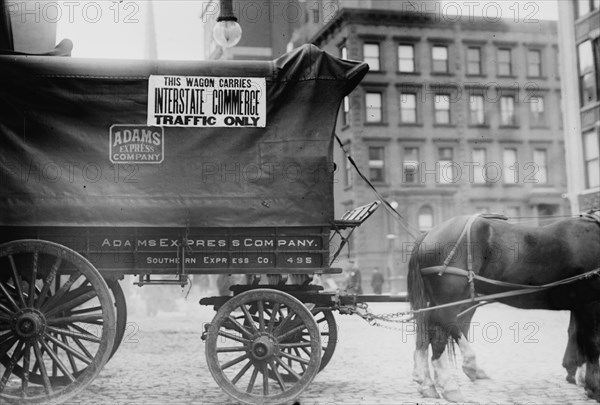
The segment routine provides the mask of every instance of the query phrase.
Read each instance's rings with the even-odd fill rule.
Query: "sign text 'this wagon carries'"
[[[264,78],[175,76],[152,75],[149,78],[148,101],[148,125],[157,126],[198,127],[266,127],[266,82]]]

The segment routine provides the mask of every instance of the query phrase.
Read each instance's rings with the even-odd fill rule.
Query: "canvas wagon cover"
[[[92,60],[52,57],[0,56],[0,168],[1,172],[0,225],[47,226],[187,226],[214,227],[326,225],[333,216],[333,133],[340,102],[360,81],[368,69],[365,64],[337,59],[311,45],[307,45],[272,62],[196,62]],[[215,78],[265,78],[266,85],[266,126],[203,127],[185,126],[173,121],[169,126],[148,126],[149,75]],[[229,120],[230,125],[254,125],[250,120]]]

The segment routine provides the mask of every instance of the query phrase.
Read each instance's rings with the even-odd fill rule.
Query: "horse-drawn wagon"
[[[319,287],[308,285],[313,275],[340,272],[331,266],[330,234],[358,226],[377,205],[365,207],[343,221],[334,221],[333,196],[333,133],[340,101],[356,86],[368,69],[365,63],[338,60],[310,45],[270,62],[169,62],[93,60],[15,55],[0,57],[0,132],[2,139],[0,218],[0,400],[20,403],[59,402],[70,398],[91,382],[118,348],[126,326],[126,304],[119,282],[127,274],[138,275],[138,285],[174,283],[183,285],[190,274],[246,274],[250,284],[233,288],[235,295],[205,300],[219,310],[205,334],[207,362],[218,384],[234,398],[248,403],[283,402],[300,395],[331,356],[336,339],[332,337],[322,356],[320,325],[324,322],[336,333],[331,312],[319,307],[311,312],[303,303],[332,302],[332,294],[315,294]],[[158,276],[174,275],[167,281]]]

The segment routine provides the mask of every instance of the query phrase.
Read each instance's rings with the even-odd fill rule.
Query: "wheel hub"
[[[42,335],[46,326],[46,321],[44,316],[38,311],[31,309],[26,309],[15,315],[13,319],[13,324],[12,326],[15,333],[21,338],[27,339]]]
[[[275,348],[275,343],[270,337],[266,336],[260,336],[252,343],[252,347],[251,352],[253,358],[257,360],[264,360],[269,358],[273,355]]]

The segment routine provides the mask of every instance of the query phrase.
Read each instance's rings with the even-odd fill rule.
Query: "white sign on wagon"
[[[266,78],[230,77],[214,77],[151,75],[149,79],[148,98],[148,115],[147,124],[151,126],[199,127],[266,127]]]

